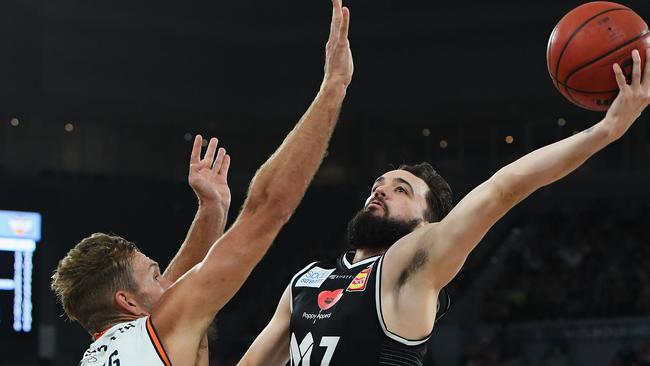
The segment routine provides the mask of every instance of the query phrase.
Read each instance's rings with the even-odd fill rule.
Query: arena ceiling
[[[0,139],[3,170],[10,172],[27,172],[60,171],[94,174],[139,174],[138,159],[162,161],[143,175],[156,176],[156,171],[170,167],[163,177],[183,175],[187,132],[220,136],[246,170],[251,172],[269,154],[308,106],[321,81],[324,43],[327,37],[330,9],[328,0],[228,1],[61,1],[7,0],[0,2]],[[348,170],[378,155],[375,165],[404,160],[438,158],[440,140],[463,140],[462,150],[449,159],[448,165],[458,164],[467,155],[483,155],[506,134],[518,134],[519,143],[532,128],[534,137],[499,159],[504,161],[542,143],[552,141],[597,120],[601,115],[582,111],[565,101],[552,85],[546,69],[545,56],[548,35],[561,16],[582,1],[469,1],[447,2],[382,0],[372,1],[348,0],[352,15],[351,39],[356,69],[332,151],[341,169]],[[624,2],[643,16],[650,17],[650,6],[645,0]],[[557,131],[559,117],[569,121],[566,131]],[[19,128],[9,125],[12,117],[20,120]],[[75,127],[71,134],[63,129],[68,122]]]

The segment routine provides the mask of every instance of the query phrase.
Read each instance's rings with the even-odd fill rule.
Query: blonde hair
[[[118,236],[114,236],[101,233],[95,233],[83,239],[60,260],[52,278],[51,286],[69,319],[79,322],[85,329],[92,333],[100,330],[109,324],[118,314],[113,305],[113,297],[116,291],[121,290],[137,292],[138,287],[133,277],[131,261],[135,253],[139,251],[136,245]]]

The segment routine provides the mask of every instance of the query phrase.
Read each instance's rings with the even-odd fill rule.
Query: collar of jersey
[[[373,262],[379,257],[383,254],[381,254],[369,257],[365,259],[353,264],[348,261],[347,257],[348,253],[354,255],[355,251],[349,251],[343,254],[342,262],[344,266],[348,269],[354,268],[359,266]]]

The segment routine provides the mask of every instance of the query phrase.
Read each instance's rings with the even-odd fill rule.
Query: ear
[[[114,300],[117,308],[120,312],[128,314],[137,316],[141,314],[142,312],[135,297],[131,293],[122,290],[118,290],[114,295]]]

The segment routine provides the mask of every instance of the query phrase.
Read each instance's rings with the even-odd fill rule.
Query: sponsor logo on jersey
[[[329,319],[332,317],[332,313],[323,313],[330,309],[337,304],[343,295],[344,289],[338,289],[336,290],[326,290],[322,291],[318,294],[317,301],[320,310],[318,314],[312,313],[303,312],[301,316],[304,319],[309,320],[313,320],[313,325],[319,320]]]
[[[318,343],[318,338],[314,339],[310,331],[299,344],[295,332],[292,332],[290,342],[290,348],[291,366],[307,366],[314,365],[329,366],[333,357],[339,341],[341,337],[337,336],[323,336]],[[320,348],[324,348],[324,353],[320,361],[317,360],[311,361],[312,357],[312,351],[318,347]],[[314,354],[314,358],[319,357]]]
[[[323,311],[327,310],[333,307],[341,298],[343,294],[343,289],[338,289],[333,291],[321,291],[318,296],[318,304],[319,308]]]
[[[328,313],[322,314],[320,311],[318,314],[312,313],[303,312],[302,317],[303,318],[309,320],[314,320],[314,324],[316,320],[320,320],[327,319],[331,318],[332,314],[333,313]]]
[[[352,292],[360,292],[365,290],[368,278],[372,269],[372,264],[357,274],[355,278],[351,282],[345,291]]]
[[[346,280],[354,278],[354,275],[345,275],[333,274],[329,276],[330,281],[331,280],[344,279]]]
[[[323,283],[336,269],[324,269],[316,266],[301,276],[296,282],[295,287],[306,287],[319,288]]]

